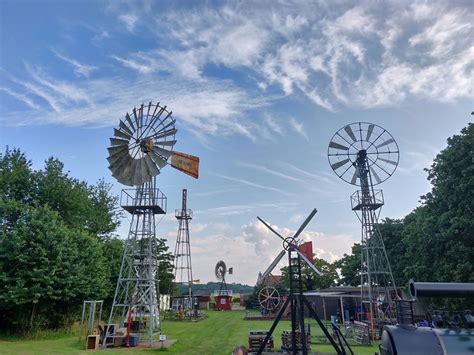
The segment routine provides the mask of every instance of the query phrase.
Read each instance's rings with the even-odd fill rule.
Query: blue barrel
[[[130,347],[134,347],[138,346],[139,340],[139,336],[137,335],[130,335],[129,342]]]

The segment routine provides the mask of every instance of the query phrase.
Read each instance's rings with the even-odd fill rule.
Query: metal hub
[[[145,138],[139,142],[141,151],[144,153],[150,153],[154,145],[154,142],[152,138]]]
[[[289,250],[293,250],[297,248],[297,243],[295,238],[293,237],[288,237],[283,240],[283,248],[288,251]]]

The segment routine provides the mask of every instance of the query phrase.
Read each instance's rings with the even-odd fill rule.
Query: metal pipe
[[[411,298],[415,300],[418,297],[450,297],[461,298],[474,297],[474,283],[458,283],[436,282],[415,282],[412,278],[409,282],[409,290]]]

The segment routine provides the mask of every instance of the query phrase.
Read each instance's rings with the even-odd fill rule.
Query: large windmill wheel
[[[176,144],[175,135],[177,131],[175,127],[175,121],[172,117],[172,111],[167,111],[166,106],[162,106],[158,103],[153,105],[151,101],[147,106],[142,104],[138,109],[134,108],[131,115],[127,113],[124,120],[120,120],[118,128],[114,128],[114,137],[110,138],[111,146],[108,148],[109,154],[108,160],[110,164],[109,168],[112,172],[112,174],[120,183],[131,186],[138,186],[149,181],[155,176],[159,174],[161,169],[167,164],[167,160],[171,156],[173,147]]]
[[[267,310],[265,311],[273,312],[277,309],[280,304],[280,299],[281,301],[280,295],[278,291],[275,287],[266,286],[259,291],[258,298],[259,303],[262,309]]]
[[[394,173],[399,161],[399,151],[397,143],[389,132],[377,125],[364,122],[358,122],[347,125],[336,132],[329,143],[328,152],[328,157],[331,167],[339,178],[351,184],[360,186],[361,182],[358,169],[357,159],[363,152],[367,159],[367,166],[373,179],[372,185],[376,185],[381,183],[387,179]]]

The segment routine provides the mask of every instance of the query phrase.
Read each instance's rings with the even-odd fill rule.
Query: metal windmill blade
[[[172,117],[172,112],[167,110],[166,106],[162,106],[158,103],[154,104],[151,102],[147,105],[142,104],[137,108],[133,108],[132,114],[126,113],[125,118],[119,121],[118,127],[114,129],[114,135],[110,140],[111,145],[108,149],[109,153],[109,168],[112,172],[112,174],[120,183],[131,186],[138,186],[149,181],[155,176],[159,174],[162,168],[168,164],[168,160],[172,154],[173,147],[176,143],[175,135],[177,131],[175,127],[175,121]]]
[[[257,281],[257,285],[259,285],[270,275],[273,270],[278,264],[281,260],[286,254],[286,250],[282,250],[277,256],[274,260],[264,272],[265,273],[259,274],[259,277]]]
[[[272,228],[269,224],[259,217],[256,218],[260,221],[277,236],[283,241],[283,249],[280,253],[265,271],[261,276],[258,281],[261,282],[269,275],[278,264],[283,257],[287,251],[292,251],[296,252],[307,265],[315,272],[322,277],[322,272],[317,269],[306,257],[299,249],[299,245],[298,238],[303,231],[315,215],[318,209],[314,208],[299,228],[292,237],[285,238]]]
[[[365,171],[361,171],[360,160],[365,160],[365,167],[369,171],[372,185],[378,185],[390,177],[397,168],[399,160],[399,149],[395,140],[389,132],[380,126],[371,123],[361,122],[357,122],[346,125],[334,134],[328,146],[328,159],[331,167],[337,176],[348,183],[354,185],[361,186],[362,180],[366,175]]]

